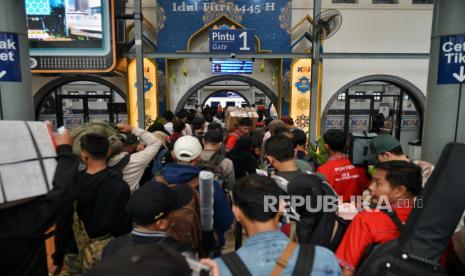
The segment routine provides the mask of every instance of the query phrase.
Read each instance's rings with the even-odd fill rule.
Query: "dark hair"
[[[305,146],[307,142],[307,137],[304,131],[300,129],[295,129],[293,130],[292,131],[293,137],[292,141],[293,140],[294,147],[295,149],[298,145]]]
[[[80,142],[81,150],[83,150],[89,153],[93,160],[102,160],[106,159],[109,151],[109,143],[108,138],[100,134],[91,133],[85,135],[80,138]]]
[[[389,182],[392,187],[405,186],[414,196],[418,195],[421,191],[422,185],[422,172],[420,168],[412,162],[408,161],[389,161],[387,162],[381,162],[376,165],[376,169],[383,170],[387,172],[386,177],[386,181]]]
[[[395,148],[388,151],[389,152],[394,155],[399,156],[404,154],[401,146],[399,146]]]
[[[185,127],[185,122],[180,119],[175,119],[173,122],[173,131],[176,132],[181,132],[183,131]]]
[[[180,111],[176,113],[176,117],[180,119],[185,119],[187,117],[188,113],[185,109],[184,109],[180,110]]]
[[[268,117],[263,120],[263,121],[266,127],[267,126],[268,126],[271,121],[272,123],[273,119],[274,118]]]
[[[196,117],[192,122],[192,128],[195,130],[203,129],[204,125],[205,125],[205,121],[204,119],[200,117]]]
[[[277,136],[274,136],[268,139],[265,144],[265,151],[266,155],[269,155],[275,158],[279,161],[281,162],[286,161],[293,159],[294,159],[294,149],[293,142],[288,137],[281,135]]]
[[[186,123],[191,123],[195,117],[195,113],[188,112],[187,115],[186,119]]]
[[[325,144],[327,144],[332,151],[340,152],[344,152],[344,151],[346,144],[346,134],[341,130],[335,129],[331,129],[327,131],[326,132],[323,136]]]
[[[210,114],[205,114],[204,116],[204,120],[209,123],[211,123],[213,120],[213,115],[209,113]]]
[[[174,117],[174,115],[172,111],[168,110],[163,113],[163,117],[166,121],[170,122],[173,121]]]
[[[209,123],[207,129],[210,130],[217,130],[222,132],[222,128],[220,124],[216,122],[211,122],[213,123]]]
[[[289,133],[289,129],[287,127],[283,126],[278,126],[274,131],[273,136],[284,135],[287,133]]]
[[[234,203],[244,214],[249,220],[264,222],[274,219],[278,212],[278,204],[272,208],[265,210],[264,206],[265,202],[265,196],[270,196],[278,199],[281,193],[280,189],[273,179],[268,177],[256,175],[251,175],[242,178],[233,186],[233,195]]]
[[[153,132],[157,131],[166,132],[166,129],[165,129],[163,124],[160,122],[157,121],[153,123],[147,130],[149,132]]]
[[[251,119],[249,118],[241,118],[239,121],[239,126],[243,126],[252,127],[253,123]]]

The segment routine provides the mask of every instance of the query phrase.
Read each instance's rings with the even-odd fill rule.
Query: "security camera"
[[[231,53],[231,55],[230,55],[232,59],[235,59],[236,57],[235,53]]]

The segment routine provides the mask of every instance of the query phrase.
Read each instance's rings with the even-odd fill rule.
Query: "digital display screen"
[[[238,60],[234,59],[226,60],[217,60],[213,59],[211,63],[212,69],[212,73],[215,74],[252,74],[253,72],[253,61],[251,60]]]
[[[99,49],[99,53],[86,51],[86,55],[99,55],[108,53],[111,44],[110,29],[110,11],[108,1],[102,0],[25,0],[25,6],[26,10],[29,42],[31,50],[31,55],[37,54],[58,55],[76,55],[76,48],[84,49]],[[53,50],[53,52],[47,50]]]

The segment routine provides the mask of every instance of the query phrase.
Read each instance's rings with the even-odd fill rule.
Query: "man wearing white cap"
[[[175,162],[167,164],[165,166],[161,171],[161,175],[156,177],[156,180],[163,183],[174,185],[189,185],[198,191],[199,181],[198,177],[201,170],[197,165],[199,161],[202,150],[202,146],[197,138],[192,136],[183,136],[178,139],[174,145],[172,155]],[[214,214],[213,218],[214,222],[214,228],[218,236],[218,246],[220,247],[224,245],[224,234],[229,228],[233,220],[233,215],[226,194],[219,183],[214,182],[214,201],[213,208]]]

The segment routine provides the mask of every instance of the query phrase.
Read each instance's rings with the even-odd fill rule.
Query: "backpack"
[[[202,232],[200,218],[200,200],[199,193],[195,189],[198,184],[198,178],[194,178],[190,183],[178,184],[176,185],[189,185],[192,190],[193,197],[191,201],[180,209],[170,212],[167,218],[172,222],[170,226],[166,231],[169,236],[179,241],[189,244],[195,251],[199,250],[201,243]],[[172,184],[167,183],[163,176],[155,176],[157,181],[170,185]]]
[[[388,242],[375,246],[367,258],[356,271],[355,275],[365,276],[366,275],[393,276],[402,276],[406,275],[417,276],[447,276],[441,265],[430,260],[419,257],[409,254],[405,248],[405,242],[399,238]]]
[[[295,237],[300,244],[312,244],[322,246],[335,251],[340,243],[349,224],[342,218],[338,216],[336,211],[332,212],[320,212],[316,214],[309,214],[306,210],[306,205],[296,210],[299,215],[299,222],[295,221],[291,222],[291,231],[290,238],[292,241]],[[316,198],[322,196],[336,196],[336,194],[329,184],[318,175],[310,172],[306,172],[297,176],[290,183],[282,178],[273,177],[280,187],[290,194],[298,194],[293,191],[292,182],[297,180],[302,180],[308,183],[304,196],[311,196],[312,207],[314,208],[313,203],[317,203]]]
[[[379,209],[388,216],[394,224],[401,235],[403,235],[402,234],[404,230],[404,225],[398,217],[394,210],[391,211],[391,212],[384,209]],[[362,258],[358,266],[359,268],[362,267],[366,260],[371,254],[381,243],[371,243],[366,247]]]
[[[151,172],[153,176],[157,175],[161,170],[163,167],[165,163],[165,157],[168,152],[169,152],[168,148],[162,147],[157,154],[154,159],[153,162],[151,169]]]
[[[108,138],[109,137],[118,133],[118,129],[112,124],[108,122],[101,120],[94,120],[96,121],[89,122],[78,126],[71,130],[71,136],[73,139],[73,152],[78,155],[80,154],[80,138],[83,136],[91,133],[100,134]]]
[[[83,273],[87,273],[93,265],[101,260],[103,250],[106,246],[113,238],[110,234],[102,237],[94,238],[89,237],[85,228],[84,224],[77,214],[77,203],[75,203],[73,218],[73,231],[75,238],[79,251],[80,258],[82,263],[82,269]]]
[[[304,245],[300,244],[299,247],[299,251],[298,255],[292,275],[295,276],[310,275],[313,267],[313,262],[314,258],[315,248],[313,245]],[[252,275],[240,257],[239,257],[235,251],[222,255],[221,258],[230,271],[232,275],[253,276]],[[297,245],[293,242],[291,240],[276,263],[276,265],[270,275],[280,275],[282,271],[287,265],[287,263]]]
[[[220,164],[226,157],[217,152],[215,152],[210,158],[209,160],[203,161],[205,160],[200,160],[198,167],[202,170],[210,171],[210,172],[214,173],[215,176],[214,181],[215,181],[220,184],[220,186],[224,188],[225,189],[230,189],[230,183],[228,183],[227,179],[224,174],[224,171]]]
[[[71,275],[75,276],[86,275],[93,265],[101,260],[103,251],[106,246],[113,238],[110,234],[96,238],[90,238],[86,230],[83,222],[79,217],[77,211],[77,200],[74,205],[72,228],[78,250],[78,254],[71,253],[67,253],[64,258],[64,262],[67,268],[67,271],[62,270],[59,275]]]

